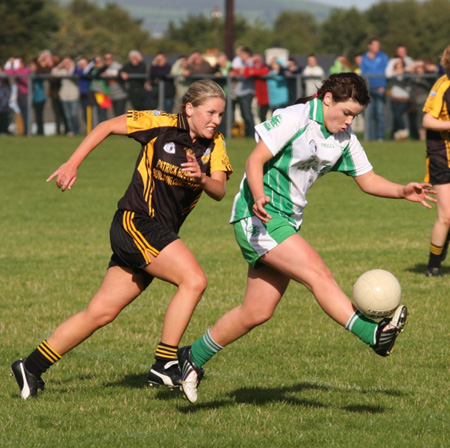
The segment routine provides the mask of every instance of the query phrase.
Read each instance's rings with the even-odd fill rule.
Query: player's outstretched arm
[[[370,172],[354,178],[361,190],[368,194],[381,197],[400,199],[406,199],[413,202],[418,202],[427,208],[431,208],[431,205],[427,202],[437,202],[435,198],[429,195],[435,195],[436,191],[432,190],[430,184],[413,182],[404,186],[390,181],[378,175],[372,170]]]
[[[56,177],[56,186],[63,191],[71,189],[77,178],[78,168],[86,157],[104,140],[110,135],[127,135],[126,119],[126,115],[122,115],[103,122],[93,129],[80,144],[69,159],[50,175],[46,182],[49,182]]]

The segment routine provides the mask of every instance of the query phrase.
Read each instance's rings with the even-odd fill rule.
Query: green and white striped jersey
[[[270,202],[265,208],[270,215],[285,217],[297,230],[301,226],[304,208],[307,204],[306,194],[317,179],[330,171],[338,171],[354,177],[369,172],[372,168],[364,150],[349,126],[346,131],[330,134],[324,126],[322,100],[315,98],[307,103],[295,105],[276,111],[271,119],[256,126],[256,140],[262,139],[274,156],[264,167],[264,184],[265,194],[270,197]],[[230,223],[235,222],[252,215],[253,198],[245,174],[238,193],[235,198]]]

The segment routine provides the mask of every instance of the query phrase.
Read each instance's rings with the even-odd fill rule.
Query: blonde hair
[[[226,96],[224,91],[217,83],[210,79],[202,79],[204,80],[199,80],[192,83],[187,91],[181,99],[180,112],[184,112],[186,104],[191,103],[195,107],[196,107],[204,103],[211,98],[220,98],[226,101]]]
[[[447,73],[450,69],[450,44],[444,51],[441,57],[441,64],[444,68]]]

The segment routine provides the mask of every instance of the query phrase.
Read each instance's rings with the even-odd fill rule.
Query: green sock
[[[375,344],[376,340],[376,332],[378,324],[357,310],[350,318],[345,327],[346,329],[350,331],[358,337],[365,343],[371,345]]]
[[[191,355],[192,359],[198,367],[201,367],[208,361],[218,352],[223,348],[213,340],[210,334],[210,329],[205,334],[194,342],[191,347]]]

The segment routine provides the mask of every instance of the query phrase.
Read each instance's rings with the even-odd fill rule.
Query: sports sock
[[[450,230],[447,235],[446,242],[445,242],[443,247],[443,251],[441,255],[441,261],[443,261],[445,260],[447,255],[448,249],[450,242]]]
[[[25,362],[25,368],[34,375],[39,378],[44,372],[56,362],[62,358],[48,343],[45,339],[27,358]]]
[[[429,268],[435,267],[439,268],[441,266],[442,254],[444,250],[444,246],[437,246],[432,243],[430,243],[430,252],[428,266]]]
[[[192,359],[197,366],[201,367],[223,348],[213,340],[210,334],[209,328],[206,333],[201,337],[194,342],[191,347],[191,355]]]
[[[357,310],[350,318],[345,327],[346,329],[350,331],[358,337],[365,343],[373,346],[376,342],[376,332],[378,325],[377,323],[367,317],[359,311]]]
[[[173,360],[177,360],[177,353],[178,347],[169,345],[162,342],[160,342],[157,347],[155,354],[156,365],[157,364],[161,365]]]

